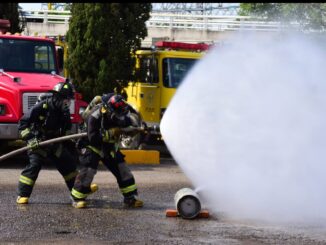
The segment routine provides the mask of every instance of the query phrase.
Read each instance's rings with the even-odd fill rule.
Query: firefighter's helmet
[[[52,91],[53,92],[61,97],[65,99],[72,99],[74,98],[74,94],[75,90],[73,85],[69,82],[65,81],[67,82],[61,82],[55,85]]]
[[[118,115],[123,115],[127,114],[129,110],[129,106],[128,105],[124,99],[121,95],[112,95],[108,100],[106,104],[109,108],[112,111]]]

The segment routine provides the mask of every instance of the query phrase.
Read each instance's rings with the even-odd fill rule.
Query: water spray
[[[326,180],[325,176],[326,170],[326,117],[324,112],[326,105],[326,71],[322,65],[326,60],[325,42],[320,42],[311,35],[297,35],[293,36],[289,33],[281,33],[274,37],[264,33],[264,37],[242,35],[237,39],[229,40],[230,44],[212,49],[190,70],[175,94],[163,116],[160,127],[163,138],[175,160],[185,174],[192,182],[194,189],[205,186],[200,192],[210,210],[215,213],[221,213],[232,218],[278,221],[313,222],[319,219],[326,219],[326,194],[325,190]]]

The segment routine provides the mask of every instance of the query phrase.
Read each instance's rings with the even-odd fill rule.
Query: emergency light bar
[[[59,41],[57,40],[61,41],[65,41],[65,37],[60,35],[47,35],[44,37],[52,39],[54,41]]]
[[[157,48],[167,48],[176,49],[193,50],[202,50],[200,51],[209,50],[207,49],[211,46],[210,45],[202,43],[196,44],[185,43],[179,42],[157,41],[159,42],[154,43]]]

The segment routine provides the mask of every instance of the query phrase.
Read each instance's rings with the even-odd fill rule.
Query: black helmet
[[[129,109],[128,105],[124,99],[121,95],[112,95],[108,100],[106,104],[110,109],[110,110],[114,112],[118,115],[123,115],[127,113],[128,113]]]
[[[69,82],[67,81],[65,82],[61,82],[55,85],[52,91],[53,92],[61,97],[65,99],[72,99],[74,98],[74,94],[75,90],[73,85]]]

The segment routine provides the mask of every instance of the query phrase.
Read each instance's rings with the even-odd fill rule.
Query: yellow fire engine
[[[136,59],[135,81],[131,81],[125,89],[127,102],[133,106],[135,110],[139,112],[142,123],[149,128],[152,135],[160,137],[159,125],[164,112],[168,106],[169,103],[186,74],[190,70],[197,60],[201,58],[209,47],[207,44],[195,44],[161,41],[156,43],[153,48],[137,50],[135,53]],[[138,142],[129,142],[129,144],[136,146]],[[126,142],[131,141],[126,139]]]

